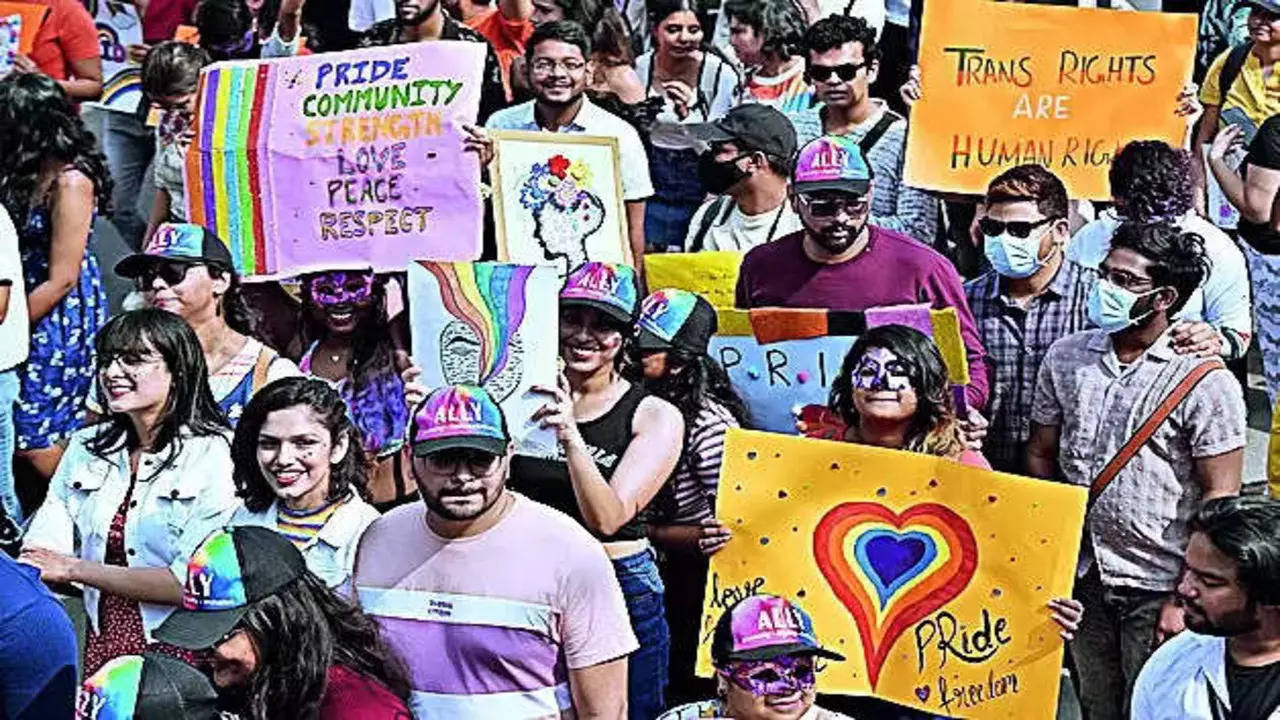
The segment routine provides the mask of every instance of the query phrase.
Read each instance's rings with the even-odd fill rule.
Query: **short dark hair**
[[[792,0],[725,0],[724,11],[732,18],[754,29],[762,40],[762,51],[785,58],[796,54],[800,51],[806,27],[805,19],[798,7]]]
[[[584,61],[589,60],[591,56],[591,39],[583,27],[578,23],[571,20],[559,20],[545,23],[536,27],[533,31],[526,46],[526,61],[532,62],[536,46],[545,41],[558,41],[578,47],[582,54]]]
[[[1116,155],[1109,170],[1109,182],[1112,196],[1123,203],[1121,211],[1126,219],[1139,222],[1170,221],[1181,217],[1191,210],[1193,203],[1192,172],[1191,156],[1187,151],[1176,149],[1162,141],[1154,140],[1128,142]]]
[[[1263,605],[1280,606],[1280,501],[1260,496],[1218,497],[1205,503],[1198,514],[1191,519],[1190,531],[1204,533],[1214,547],[1236,563],[1239,581],[1253,601]]]
[[[869,63],[880,59],[880,49],[876,41],[876,31],[862,18],[843,15],[834,15],[818,21],[808,28],[803,37],[803,45],[806,55],[806,63],[810,53],[820,53],[839,48],[846,43],[857,42],[862,46],[864,60]]]
[[[1024,164],[1009,169],[997,176],[988,186],[985,201],[988,206],[996,204],[1023,201],[1034,201],[1039,211],[1047,217],[1058,218],[1066,218],[1069,213],[1069,202],[1065,185],[1057,176],[1039,164]]]
[[[198,86],[200,70],[211,62],[209,54],[202,49],[189,43],[174,41],[166,41],[151,48],[147,53],[141,68],[143,91],[150,98],[179,95],[195,92]]]
[[[1194,290],[1200,286],[1210,271],[1210,263],[1205,253],[1203,237],[1195,233],[1184,232],[1175,225],[1164,223],[1147,223],[1125,222],[1120,225],[1112,238],[1111,249],[1124,248],[1140,254],[1152,263],[1150,271],[1155,287],[1173,287],[1178,293],[1178,298],[1166,313],[1172,317],[1183,307]]]

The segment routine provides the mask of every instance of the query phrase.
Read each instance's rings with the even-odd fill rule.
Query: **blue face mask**
[[[1099,279],[1093,287],[1087,303],[1088,319],[1095,325],[1109,334],[1118,332],[1138,323],[1155,311],[1152,309],[1138,317],[1132,317],[1133,309],[1138,300],[1159,290],[1159,288],[1140,294],[1124,289],[1105,279]]]
[[[1044,265],[1056,250],[1043,260],[1039,258],[1040,243],[1042,234],[1026,238],[1015,238],[1007,232],[996,236],[984,236],[984,254],[997,273],[1004,277],[1020,279],[1032,276]]]

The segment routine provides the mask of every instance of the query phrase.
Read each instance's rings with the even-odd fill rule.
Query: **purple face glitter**
[[[860,360],[853,374],[853,384],[856,389],[867,391],[901,391],[910,389],[911,385],[907,367],[894,353],[884,348],[872,347],[867,350]]]
[[[776,696],[785,696],[797,691],[803,691],[813,688],[816,683],[815,667],[813,658],[805,656],[782,656],[771,660],[747,661],[736,661],[718,672],[739,687],[757,697]]]

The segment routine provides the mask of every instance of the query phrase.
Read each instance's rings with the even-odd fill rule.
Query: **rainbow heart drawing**
[[[974,577],[979,553],[973,533],[965,519],[941,504],[928,503],[911,506],[899,514],[882,505],[870,502],[849,502],[834,507],[821,518],[814,533],[814,555],[821,572],[857,625],[872,689],[876,687],[882,665],[895,641],[907,628],[957,597]]]

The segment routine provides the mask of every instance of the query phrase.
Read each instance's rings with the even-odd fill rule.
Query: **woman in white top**
[[[235,485],[244,504],[233,517],[232,524],[268,526],[291,540],[301,550],[309,570],[332,588],[344,589],[352,574],[359,538],[379,514],[365,499],[366,468],[359,430],[351,423],[343,399],[336,390],[320,379],[297,377],[274,381],[255,395],[246,408],[232,443]]]
[[[97,376],[109,412],[102,422],[75,432],[51,482],[47,497],[34,516],[19,560],[40,568],[43,581],[55,585],[82,584],[89,626],[83,674],[89,676],[110,659],[152,648],[190,660],[183,651],[150,643],[151,634],[181,600],[189,556],[207,534],[227,521],[236,506],[226,422],[209,390],[206,367],[196,335],[182,319],[163,311],[144,309],[119,315],[104,326],[96,338]]]

